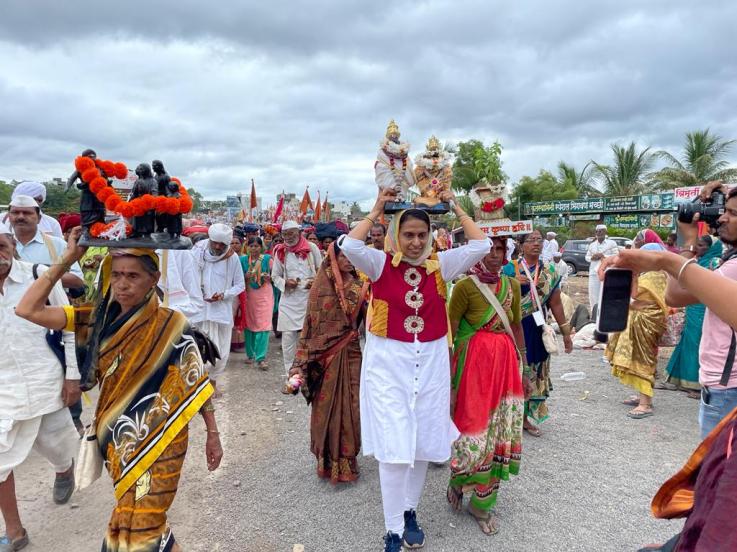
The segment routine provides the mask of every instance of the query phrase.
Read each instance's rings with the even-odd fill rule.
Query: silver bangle
[[[697,260],[695,257],[685,261],[682,265],[678,273],[677,278],[677,282],[681,283],[680,282],[681,278],[684,272],[684,271],[688,265],[693,264],[697,262]]]

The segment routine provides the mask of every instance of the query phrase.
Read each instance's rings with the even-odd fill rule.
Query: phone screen
[[[597,324],[597,330],[602,333],[622,332],[627,325],[631,294],[632,281],[633,277],[632,271],[623,269],[608,269],[605,273],[599,300],[599,314]]]

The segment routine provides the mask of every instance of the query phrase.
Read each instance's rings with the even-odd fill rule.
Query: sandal
[[[29,540],[27,532],[24,528],[22,536],[12,540],[6,535],[0,538],[0,552],[15,552],[20,550],[24,548],[29,544]]]
[[[698,400],[702,397],[700,391],[691,390],[687,392],[687,397],[693,399]]]
[[[497,534],[499,530],[498,526],[496,523],[497,518],[490,513],[483,515],[478,514],[469,506],[467,509],[468,513],[475,519],[481,530],[485,535],[490,536]]]
[[[542,433],[538,426],[531,425],[529,426],[524,426],[523,429],[529,434],[534,437],[541,437]]]
[[[652,408],[648,410],[644,410],[636,408],[627,413],[627,416],[633,419],[643,419],[654,415]]]
[[[454,511],[460,511],[462,507],[463,501],[463,491],[451,485],[448,485],[446,496],[448,502],[451,506]]]
[[[639,406],[640,400],[639,402],[639,397],[633,396],[629,398],[622,401],[622,404],[630,406],[635,406],[633,407]]]

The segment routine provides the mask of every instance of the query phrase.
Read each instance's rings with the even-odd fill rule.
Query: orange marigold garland
[[[97,222],[93,224],[90,228],[90,235],[95,238],[99,237],[104,233],[112,229],[118,221],[106,224],[101,222]],[[132,227],[126,223],[125,227],[126,235],[129,235],[132,231]]]
[[[126,218],[144,215],[147,211],[154,210],[158,212],[173,215],[185,214],[191,211],[193,207],[193,203],[186,189],[178,178],[173,177],[171,180],[179,186],[179,198],[159,196],[153,196],[148,194],[130,201],[124,201],[114,189],[108,185],[106,177],[114,177],[121,180],[127,178],[128,170],[124,163],[98,159],[94,160],[88,157],[79,156],[74,160],[75,167],[80,174],[83,181],[88,184],[91,192],[110,210],[118,213]],[[97,222],[92,228],[99,224],[96,236],[91,228],[91,234],[96,237],[107,230],[109,226]]]

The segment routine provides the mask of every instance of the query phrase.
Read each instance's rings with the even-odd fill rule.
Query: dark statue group
[[[115,244],[119,246],[147,246],[154,242],[157,248],[168,249],[177,249],[191,247],[190,239],[181,237],[182,227],[182,214],[157,213],[154,208],[139,216],[132,216],[130,222],[134,232],[130,237]],[[180,198],[179,187],[166,171],[162,161],[154,160],[151,164],[141,163],[135,169],[136,177],[129,200],[147,195],[174,198]],[[101,245],[108,240],[94,239],[89,232],[92,225],[98,222],[105,223],[106,207],[89,188],[89,184],[83,181],[77,170],[67,180],[66,190],[75,184],[81,192],[80,209],[82,224],[85,231],[80,242],[83,245]],[[95,150],[87,149],[81,155],[95,160],[97,156]],[[111,186],[110,176],[101,172]],[[105,245],[114,245],[109,242]]]

